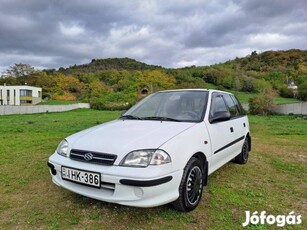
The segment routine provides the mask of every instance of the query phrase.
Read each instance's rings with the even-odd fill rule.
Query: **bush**
[[[125,110],[129,108],[134,104],[135,104],[137,100],[136,95],[132,94],[125,94],[121,92],[118,92],[114,93],[114,92],[102,97],[92,97],[89,101],[90,105],[92,109],[101,110]]]
[[[70,101],[76,101],[77,99],[75,95],[69,92],[63,91],[65,92],[61,91],[63,92],[58,92],[53,94],[52,97],[53,100]]]
[[[223,85],[218,85],[216,89],[218,90],[225,91],[225,89]]]
[[[106,102],[101,98],[94,97],[90,99],[89,102],[91,109],[101,110],[105,110],[106,105],[105,107]]]
[[[100,110],[126,110],[130,108],[131,106],[131,104],[127,103],[107,103],[103,100],[99,100],[100,99],[96,100],[92,100],[90,103],[90,105],[91,109]]]
[[[273,113],[274,104],[273,103],[273,97],[269,94],[267,93],[265,94],[253,97],[249,99],[249,111],[251,114],[260,115],[268,115]]]
[[[286,98],[293,98],[294,96],[293,90],[288,88],[287,86],[282,86],[284,87],[281,87],[279,91],[280,91],[280,96]]]
[[[233,88],[233,81],[234,77],[229,75],[227,75],[223,77],[221,81],[221,85],[223,85],[223,87],[229,89]]]
[[[298,95],[299,99],[306,101],[307,101],[307,82],[302,83],[300,86],[299,84],[298,91]]]
[[[262,79],[254,79],[253,82],[254,87],[256,92],[263,93],[263,92],[272,91],[272,87],[270,83],[269,82]]]
[[[250,77],[243,77],[242,80],[242,91],[251,92],[256,92],[256,89],[254,83],[254,79]]]

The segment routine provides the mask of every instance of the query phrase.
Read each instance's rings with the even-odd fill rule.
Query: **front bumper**
[[[72,160],[61,156],[55,153],[49,158],[48,165],[53,182],[57,185],[65,188],[73,192],[95,199],[108,202],[137,207],[153,207],[169,203],[177,199],[179,195],[178,189],[181,181],[183,170],[173,172],[171,164],[156,166],[150,166],[146,168],[138,168],[114,166],[107,166],[91,164]],[[101,187],[98,189],[61,179],[61,166],[65,166],[72,167],[83,170],[87,170],[100,173],[101,175]]]

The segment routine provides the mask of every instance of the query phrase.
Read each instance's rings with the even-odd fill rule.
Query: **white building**
[[[24,85],[16,86],[10,86],[2,85],[4,86],[0,86],[0,106],[3,105],[30,105],[37,104],[42,101],[42,88]]]

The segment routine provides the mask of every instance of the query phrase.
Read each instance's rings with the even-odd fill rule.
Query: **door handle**
[[[234,132],[234,131],[233,127],[230,127],[230,131],[233,132]]]

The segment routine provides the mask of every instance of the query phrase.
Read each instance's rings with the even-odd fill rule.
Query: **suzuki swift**
[[[201,199],[203,187],[207,185],[208,176],[222,166],[230,161],[242,164],[246,164],[251,148],[251,138],[248,119],[244,110],[234,95],[223,91],[196,89],[187,89],[183,90],[173,90],[157,92],[146,97],[122,115],[119,119],[90,128],[72,135],[61,141],[54,154],[49,158],[48,163],[52,180],[55,184],[78,194],[103,201],[138,207],[152,207],[172,203],[174,208],[181,211],[190,211],[197,207]]]

